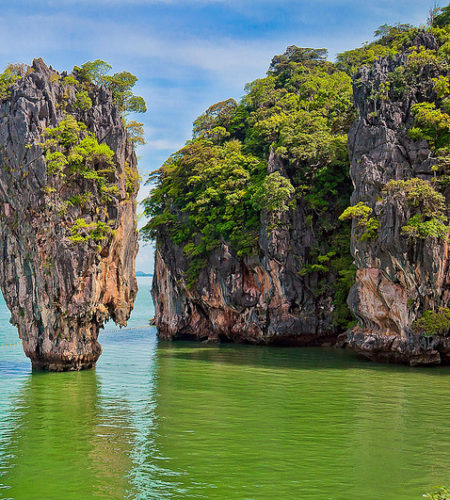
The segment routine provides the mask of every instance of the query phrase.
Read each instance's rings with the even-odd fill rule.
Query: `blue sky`
[[[41,0],[35,1],[15,0],[2,5],[0,20],[0,65],[4,67],[11,62],[31,63],[33,58],[42,57],[46,63],[59,70],[69,69],[88,60],[103,59],[113,65],[113,71],[129,70],[140,78],[135,91],[146,99],[149,110],[147,114],[136,117],[145,123],[147,144],[138,150],[141,174],[144,178],[190,137],[193,120],[211,104],[229,97],[240,98],[246,83],[264,75],[273,55],[283,53],[287,45],[327,48],[331,59],[339,52],[353,48],[371,40],[373,32],[380,24],[401,22],[418,25],[425,22],[433,0],[133,0]],[[137,261],[137,270],[151,272],[154,265],[151,246],[141,246]],[[148,193],[148,186],[142,186],[140,199]]]

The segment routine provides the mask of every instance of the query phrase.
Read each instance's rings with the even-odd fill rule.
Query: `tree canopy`
[[[97,85],[103,85],[110,89],[113,95],[114,100],[118,103],[120,110],[124,112],[135,112],[142,113],[147,111],[145,100],[142,97],[134,95],[132,90],[138,80],[136,76],[127,71],[123,71],[112,75],[107,74],[113,67],[99,58],[94,61],[89,61],[85,63],[80,67],[74,66],[74,74],[83,82],[90,83],[94,83]]]

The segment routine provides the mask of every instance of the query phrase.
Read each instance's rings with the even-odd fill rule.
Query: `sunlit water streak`
[[[100,338],[104,351],[95,371],[58,374],[31,374],[30,365],[18,346],[0,348],[0,498],[29,499],[171,498],[308,499],[416,499],[435,486],[450,483],[450,389],[448,368],[421,369],[371,364],[343,351],[314,349],[284,348],[157,342],[154,328],[134,329],[145,325],[153,314],[149,294],[150,278],[139,278],[140,290],[129,329],[114,333],[115,326],[109,324]],[[0,344],[17,342],[16,330],[8,324],[9,315],[2,301],[0,305]]]

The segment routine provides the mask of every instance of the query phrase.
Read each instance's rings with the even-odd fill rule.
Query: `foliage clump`
[[[115,171],[114,158],[114,153],[107,144],[100,144],[93,133],[87,131],[86,125],[82,122],[77,121],[73,115],[66,115],[62,121],[55,127],[47,128],[44,132],[45,141],[39,145],[43,148],[47,167],[48,183],[44,190],[51,200],[50,205],[57,207],[59,215],[63,215],[68,206],[77,207],[84,209],[90,208],[94,198],[94,193],[98,193],[100,203],[106,203],[118,192],[118,188],[114,183],[110,182],[108,176]],[[105,239],[111,233],[113,220],[105,222],[99,221],[88,222],[82,218],[78,218],[70,228],[70,234],[69,239],[74,243],[85,243],[91,240],[97,242]],[[57,192],[61,190],[61,183],[65,185],[74,184],[89,186],[91,190],[71,196],[64,201]]]
[[[442,307],[437,312],[430,310],[425,311],[422,316],[422,317],[414,321],[412,326],[415,332],[425,336],[448,336],[450,333],[450,309]]]
[[[112,68],[107,62],[97,59],[98,60],[85,62],[81,67],[75,66],[73,72],[76,78],[75,81],[78,86],[79,82],[84,89],[84,93],[92,84],[99,85],[103,85],[112,91],[113,98],[118,105],[121,112],[125,115],[130,112],[143,113],[147,111],[146,103],[143,97],[134,95],[133,88],[138,80],[136,76],[127,71],[124,71],[110,75],[108,74]],[[136,144],[145,144],[144,135],[143,124],[136,121],[127,122],[125,119],[126,126],[129,131],[132,141]],[[90,103],[86,100],[85,94],[77,93],[77,102],[82,106],[86,106]]]
[[[47,128],[44,132],[45,141],[41,145],[44,151],[48,175],[54,175],[64,178],[74,179],[78,176],[96,181],[99,189],[103,193],[110,192],[107,175],[115,169],[113,160],[114,154],[106,143],[99,144],[93,132],[88,132],[85,124],[76,120],[73,115],[66,115],[58,126]]]
[[[358,48],[338,54],[336,60],[337,67],[348,74],[353,75],[357,70],[363,66],[370,66],[379,58],[388,56],[393,57],[401,51],[403,47],[409,43],[420,30],[412,25],[398,23],[394,25],[385,24],[376,29],[374,33],[375,40],[370,43],[365,43],[362,47]]]
[[[5,69],[0,75],[0,101],[7,99],[10,95],[10,89],[13,84],[27,74],[33,70],[28,65],[22,64],[9,64]]]
[[[146,112],[147,110],[144,99],[140,96],[135,96],[132,90],[139,78],[127,71],[123,71],[112,75],[108,74],[112,67],[104,61],[97,59],[98,60],[85,62],[81,67],[74,66],[74,74],[79,78],[81,82],[88,85],[93,83],[97,85],[103,85],[110,89],[114,99],[118,104],[121,111],[126,112]]]
[[[388,182],[383,190],[384,194],[391,197],[401,203],[406,203],[412,213],[406,225],[402,227],[402,232],[411,239],[424,239],[428,237],[440,239],[446,239],[449,229],[447,223],[445,197],[440,193],[434,189],[430,182],[417,178],[413,178],[408,180],[392,180]]]
[[[360,241],[364,241],[376,238],[378,228],[380,227],[380,223],[379,219],[370,216],[374,210],[365,203],[359,201],[356,205],[347,207],[339,217],[340,220],[352,220],[355,222],[356,232],[356,236]]]
[[[265,164],[258,158],[243,152],[242,144],[235,140],[217,146],[208,139],[190,141],[184,148],[170,157],[162,167],[160,184],[145,204],[146,214],[153,217],[144,230],[148,236],[156,237],[160,228],[164,228],[170,238],[177,244],[185,243],[185,253],[191,256],[203,256],[220,246],[223,241],[229,241],[240,255],[251,253],[255,246],[259,224],[259,212],[255,208],[257,189],[264,176]]]
[[[100,221],[88,222],[82,218],[78,218],[72,226],[71,225],[69,239],[75,243],[85,243],[91,240],[98,243],[106,239],[111,234],[114,221],[110,221],[104,222]]]
[[[450,500],[450,488],[446,487],[441,487],[436,490],[436,491],[423,495],[423,497],[427,498],[430,500]],[[450,7],[449,9],[449,18],[450,16]]]

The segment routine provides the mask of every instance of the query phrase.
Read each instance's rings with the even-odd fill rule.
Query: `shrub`
[[[390,196],[402,203],[407,203],[412,213],[406,225],[402,227],[402,232],[406,235],[412,238],[424,238],[431,237],[441,239],[445,238],[448,232],[445,197],[434,189],[430,182],[417,178],[413,178],[406,181],[402,180],[392,180],[388,182],[383,190],[384,196]]]
[[[89,96],[87,92],[84,90],[76,93],[76,100],[74,104],[74,108],[78,110],[87,110],[91,108],[92,106],[92,101]]]
[[[426,336],[433,336],[435,335],[448,336],[450,332],[450,309],[441,307],[438,312],[430,310],[425,311],[420,319],[415,320],[412,325],[415,332]]]
[[[370,216],[373,211],[365,202],[358,202],[356,205],[347,207],[339,217],[339,220],[345,221],[346,220],[352,220],[355,222],[357,238],[361,241],[365,241],[376,237],[380,223],[378,219]]]
[[[12,85],[18,80],[22,78],[23,74],[21,70],[17,68],[17,65],[9,65],[0,75],[0,101],[6,99],[11,95],[9,90]]]
[[[414,104],[411,109],[413,114],[415,117],[415,126],[410,132],[410,136],[415,139],[424,139],[428,141],[432,148],[448,147],[450,140],[450,115],[447,113],[437,108],[435,103],[425,102],[422,103]]]
[[[70,229],[70,234],[69,239],[75,243],[85,243],[91,241],[100,242],[107,238],[111,234],[114,221],[103,222],[99,221],[88,223],[84,218],[78,218]]]

